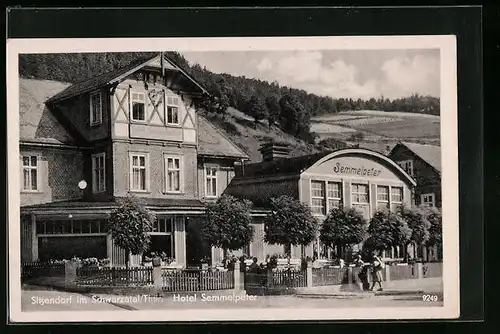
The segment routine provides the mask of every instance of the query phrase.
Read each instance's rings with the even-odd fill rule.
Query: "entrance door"
[[[198,219],[191,218],[187,220],[186,229],[186,260],[188,266],[198,266],[205,260],[211,265],[211,247],[202,240],[199,226],[200,222]]]

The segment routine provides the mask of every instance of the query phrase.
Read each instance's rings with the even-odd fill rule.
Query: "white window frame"
[[[404,202],[404,187],[402,186],[391,186],[390,189],[390,201],[391,209],[392,211],[392,206],[402,205]],[[399,201],[394,200],[393,197],[393,189],[400,189],[401,191],[401,200]]]
[[[343,187],[342,182],[336,181],[327,181],[326,186],[326,206],[327,214],[332,208],[330,205],[330,200],[334,200],[339,202],[339,207],[342,207],[343,203]],[[329,194],[329,185],[332,184],[336,184],[338,185],[339,197],[330,197]]]
[[[401,160],[403,161],[399,161],[398,164],[409,176],[414,177],[414,169],[413,160]]]
[[[146,95],[144,92],[136,91],[131,91],[130,94],[130,114],[131,112],[130,118],[132,122],[137,123],[146,123],[147,121],[146,99]],[[134,118],[134,113],[133,109],[134,103],[142,103],[143,105],[144,118],[143,120]],[[137,97],[142,96],[143,100],[142,101],[138,98],[134,100],[134,94],[137,94]]]
[[[90,93],[89,99],[90,109],[90,124],[91,126],[100,125],[102,122],[102,115],[103,117],[102,108],[102,100],[103,96],[101,91],[97,91]],[[94,105],[93,101],[95,96],[99,96],[99,105],[98,114],[96,111],[96,116],[94,116],[94,108],[93,110]]]
[[[429,207],[429,203],[433,204],[430,206],[435,207],[436,207],[435,200],[436,202],[435,193],[424,193],[426,194],[421,194],[420,197],[421,201],[421,205],[428,205]],[[432,199],[432,201],[430,202],[425,202],[424,199],[426,197],[431,197]]]
[[[176,255],[175,242],[176,242],[175,237],[176,220],[174,217],[170,216],[161,216],[157,218],[153,231],[148,233],[148,234],[153,236],[156,235],[161,235],[170,236],[170,242],[171,252],[172,258],[176,259],[177,253]],[[165,221],[165,232],[160,232],[159,227],[162,221]],[[171,223],[171,231],[167,233],[166,224],[167,224]]]
[[[166,104],[165,111],[165,121],[167,125],[179,126],[181,121],[180,120],[180,102],[179,97],[175,96],[167,96],[165,106]],[[169,122],[169,108],[176,108],[177,112],[177,122]],[[177,101],[177,104],[174,102]]]
[[[376,209],[379,210],[380,210],[379,205],[382,204],[383,204],[386,209],[390,210],[391,208],[391,198],[390,200],[391,192],[391,187],[387,185],[376,185]],[[386,196],[387,194],[387,200],[383,199],[379,199],[379,194],[381,194],[381,192],[379,192],[379,188],[383,188],[387,190]]]
[[[183,158],[182,156],[174,155],[164,155],[164,188],[165,193],[183,193]],[[169,172],[170,170],[168,166],[168,160],[170,159],[179,160],[179,166],[178,171],[174,167],[173,171],[177,171],[179,172],[179,190],[173,190],[169,189]]]
[[[36,222],[36,235],[46,237],[54,237],[77,236],[105,236],[108,234],[105,230],[106,222],[103,220],[83,220],[79,219],[71,220],[65,219],[67,220],[44,220]],[[70,232],[62,233],[54,233],[53,229],[51,233],[48,233],[47,224],[49,222],[53,223],[55,222],[59,222],[63,224],[68,224],[70,228]],[[92,223],[96,223],[94,222],[98,222],[98,230],[96,233],[92,229]],[[83,224],[88,224],[90,232],[83,232]],[[75,228],[74,227],[76,222],[78,222],[80,226],[79,232],[75,232]],[[39,231],[39,226],[43,224],[43,231]]]
[[[352,204],[363,205],[369,205],[370,203],[370,197],[369,184],[363,183],[352,183],[351,186],[351,202]],[[365,202],[354,201],[354,195],[357,194],[359,200],[359,195],[362,194],[366,194],[367,201]],[[357,186],[361,186],[366,187],[366,193],[356,192],[354,191],[354,187]]]
[[[106,165],[105,152],[101,152],[103,153],[93,154],[92,157],[92,187],[93,193],[98,193],[105,192],[106,188]],[[100,179],[97,170],[97,163],[98,159],[102,159],[103,184],[101,185],[99,182]]]
[[[310,200],[311,206],[310,204],[312,214],[315,215],[326,215],[328,214],[327,209],[327,203],[326,199],[327,193],[326,195],[327,190],[326,186],[325,181],[319,180],[311,180],[310,183]],[[321,184],[322,186],[323,192],[323,196],[313,196],[314,191],[313,190],[313,184]],[[323,212],[316,212],[315,213],[314,208],[320,208],[320,206],[314,205],[313,204],[313,200],[317,200],[321,199],[323,204],[322,209],[323,207]]]
[[[219,193],[218,190],[219,186],[218,177],[218,168],[217,166],[209,165],[205,165],[205,197],[208,198],[217,198]],[[207,186],[209,179],[210,181],[215,180],[215,189],[211,189],[215,191],[215,194],[210,194]],[[209,170],[214,171],[215,169],[215,175],[209,174]],[[212,184],[212,182],[209,183]]]
[[[149,153],[139,152],[130,152],[129,157],[130,161],[129,162],[129,171],[130,179],[129,188],[131,192],[149,192],[150,180],[149,156]],[[145,189],[138,189],[134,188],[133,179],[133,168],[134,170],[133,161],[133,157],[135,156],[139,157],[137,161],[140,161],[140,157],[144,157],[145,162],[145,166],[135,166],[135,168],[139,168],[139,170],[144,169],[145,171]]]
[[[34,154],[26,154],[21,156],[21,164],[22,172],[21,170],[22,180],[22,192],[31,193],[41,192],[40,185],[40,159],[38,155]],[[29,188],[24,188],[24,171],[27,170],[29,174]],[[32,180],[32,172],[36,170],[36,189],[33,189]],[[32,158],[36,158],[36,165],[32,167]],[[28,158],[28,165],[24,166],[24,158]]]

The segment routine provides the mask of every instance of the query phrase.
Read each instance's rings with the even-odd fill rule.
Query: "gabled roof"
[[[341,149],[296,157],[278,159],[273,161],[250,164],[242,166],[242,175],[232,179],[237,181],[242,178],[259,178],[265,176],[290,175],[298,175],[310,168],[321,164],[330,159],[343,156],[358,156],[369,157],[389,167],[400,175],[406,181],[414,186],[416,185],[415,181],[397,164],[386,156],[378,152],[361,148],[345,148]]]
[[[73,84],[46,101],[49,103],[59,101],[92,91],[101,87],[118,82],[130,74],[148,65],[157,66],[160,62],[160,56],[159,55],[143,60],[139,60],[128,65],[109,72],[104,73],[77,83]],[[200,92],[207,93],[203,87],[172,61],[164,56],[165,64],[165,68],[180,72],[191,82],[200,89]]]
[[[75,145],[75,140],[68,130],[61,125],[45,104],[46,100],[51,96],[63,90],[71,84],[45,80],[20,79],[19,94],[19,111],[20,133],[20,140],[25,141],[42,143],[63,144]]]
[[[204,117],[198,114],[197,118],[198,120],[198,154],[206,156],[238,158],[245,159],[249,159],[249,156],[238,147],[221,132],[216,126],[212,124]]]
[[[318,153],[294,157],[278,159],[271,161],[267,161],[242,165],[242,177],[256,177],[276,175],[284,175],[299,174],[306,169],[312,166],[317,161],[332,152],[330,151],[326,151]]]
[[[54,81],[30,79],[24,79],[20,78],[20,108],[19,112],[20,120],[20,140],[24,142],[46,143],[74,145],[76,142],[75,137],[55,117],[45,104],[48,98],[62,91],[71,84]],[[198,154],[207,156],[236,158],[241,159],[248,159],[247,155],[227,138],[224,135],[217,127],[201,116],[197,115],[198,121]]]
[[[389,155],[390,157],[398,145],[402,145],[408,149],[436,170],[436,171],[441,172],[441,147],[432,145],[425,144],[421,144],[406,142],[399,142]]]

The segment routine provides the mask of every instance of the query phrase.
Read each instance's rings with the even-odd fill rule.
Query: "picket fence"
[[[33,279],[43,277],[63,277],[65,274],[65,263],[37,262],[32,262],[30,263],[21,263],[21,280],[24,281],[29,279]]]
[[[144,286],[153,284],[153,271],[151,267],[136,267],[128,268],[111,267],[113,268],[105,267],[82,267],[77,269],[77,274],[76,283],[81,286]]]
[[[162,269],[162,290],[169,292],[189,292],[200,291],[217,290],[234,289],[234,275],[233,271],[208,271],[202,270],[190,271],[176,270]]]

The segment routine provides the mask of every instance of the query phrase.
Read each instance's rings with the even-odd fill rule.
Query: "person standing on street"
[[[372,258],[371,267],[372,265],[372,279],[373,281],[372,286],[370,290],[374,291],[372,290],[375,288],[375,284],[378,283],[379,287],[378,291],[383,291],[382,282],[383,279],[382,272],[384,265],[382,261],[377,255],[378,254],[374,254]]]

